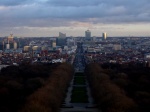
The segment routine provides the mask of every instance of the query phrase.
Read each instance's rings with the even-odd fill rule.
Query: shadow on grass
[[[71,103],[88,103],[88,99],[86,87],[73,87],[71,99]]]

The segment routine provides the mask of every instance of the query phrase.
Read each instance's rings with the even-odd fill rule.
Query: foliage
[[[2,69],[0,75],[0,111],[4,112],[7,111],[17,111],[23,104],[27,96],[31,94],[43,85],[46,79],[50,74],[49,74],[51,70],[54,67],[51,65],[31,65],[22,65],[18,66],[9,66],[5,68]],[[44,70],[48,68],[50,68],[46,73]],[[43,73],[42,71],[43,70]],[[46,75],[43,75],[44,74]]]
[[[41,88],[36,91],[27,98],[27,101],[25,105],[20,112],[58,112],[59,110],[59,108],[64,97],[66,88],[67,88],[70,81],[72,77],[73,71],[72,67],[70,65],[66,64],[62,64],[56,68],[51,74],[50,76],[46,82],[46,84]]]
[[[108,112],[127,112],[134,111],[136,106],[136,103],[132,100],[134,99],[129,98],[125,93],[125,91],[118,86],[113,82],[111,81],[111,77],[107,74],[104,73],[108,73],[97,64],[93,63],[92,63],[86,67],[86,73],[88,77],[88,79],[90,83],[93,93],[93,95],[98,104],[98,107],[103,110],[101,111]],[[122,78],[126,77],[123,75],[121,75]]]

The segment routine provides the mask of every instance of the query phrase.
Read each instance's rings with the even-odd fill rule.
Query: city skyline
[[[149,14],[150,5],[148,0],[131,0],[133,1],[127,0],[78,0],[74,1],[64,0],[63,1],[59,0],[31,0],[33,1],[26,0],[22,1],[18,0],[11,0],[13,1],[5,0],[0,0],[0,15],[1,13],[0,20],[0,36],[8,36],[12,32],[18,36],[58,36],[58,32],[63,32],[67,34],[67,36],[84,36],[84,32],[88,29],[92,32],[92,36],[101,36],[101,32],[107,32],[109,36],[150,36],[149,27],[150,29],[150,12]]]

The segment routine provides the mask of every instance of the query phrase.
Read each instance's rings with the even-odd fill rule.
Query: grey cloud
[[[60,6],[77,6],[75,7],[84,6],[93,6],[94,4],[94,6],[98,5],[102,3],[102,0],[49,0],[45,3],[51,4],[49,5]]]
[[[0,5],[3,6],[13,6],[23,4],[27,2],[28,1],[30,0],[0,0]]]
[[[0,21],[1,26],[60,26],[69,25],[71,21],[89,22],[94,24],[101,23],[118,23],[139,22],[150,22],[150,9],[149,0],[1,0],[0,2],[0,6],[6,6],[6,10],[0,9]]]

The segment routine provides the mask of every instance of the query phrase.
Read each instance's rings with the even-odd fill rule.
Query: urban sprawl
[[[64,62],[73,63],[73,59],[74,60],[77,47],[77,43],[82,43],[82,45],[84,52],[84,56],[86,60],[86,63],[95,62],[102,64],[105,63],[115,63],[128,65],[129,64],[140,64],[140,65],[149,67],[150,66],[149,61],[150,63],[150,38],[148,37],[107,37],[107,33],[102,33],[102,36],[98,37],[91,37],[91,32],[92,31],[89,30],[85,31],[85,37],[66,37],[66,34],[59,32],[59,36],[57,37],[20,37],[16,37],[11,34],[7,37],[1,37],[0,40],[0,61],[1,67],[4,67],[10,65],[18,65],[24,63],[36,64],[37,63],[62,63]]]

